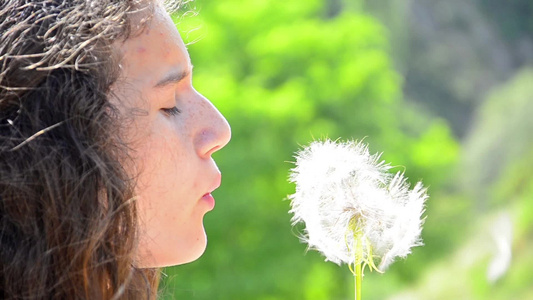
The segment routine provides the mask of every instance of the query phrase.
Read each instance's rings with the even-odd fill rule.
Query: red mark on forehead
[[[137,48],[137,53],[142,54],[143,54],[148,50],[144,47],[142,46]]]

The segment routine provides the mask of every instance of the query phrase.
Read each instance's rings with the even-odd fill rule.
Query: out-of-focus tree
[[[467,237],[462,244],[456,244],[454,248],[448,255],[444,256],[421,276],[415,287],[410,288],[389,298],[393,300],[414,299],[453,299],[457,298],[479,300],[533,299],[533,279],[530,274],[533,264],[533,254],[530,250],[533,246],[533,145],[531,134],[533,130],[533,84],[533,69],[523,69],[513,78],[490,92],[477,114],[472,130],[466,139],[461,163],[462,175],[457,177],[463,186],[461,196],[455,196],[475,205],[470,210],[471,214],[469,227],[465,233]],[[492,278],[490,267],[496,264],[501,268],[497,278]],[[505,216],[505,222],[501,223],[501,216]],[[442,226],[448,230],[450,226]]]
[[[427,108],[432,114],[443,117],[449,121],[456,135],[461,138],[468,133],[472,117],[479,106],[486,97],[488,92],[514,76],[516,72],[524,66],[533,64],[533,0],[511,0],[507,1],[491,0],[464,1],[460,0],[437,1],[419,0],[370,0],[364,2],[367,9],[386,25],[391,34],[393,54],[397,68],[405,78],[405,95],[408,100],[414,101]]]
[[[476,199],[480,209],[488,210],[494,208],[493,187],[500,181],[505,180],[507,170],[517,164],[525,163],[524,159],[533,148],[533,117],[533,73],[533,69],[524,69],[511,80],[491,92],[477,113],[472,130],[465,140],[463,162],[465,171],[461,177],[464,190],[472,195]]]

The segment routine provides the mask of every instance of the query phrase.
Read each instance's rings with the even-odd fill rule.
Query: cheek
[[[164,135],[161,133],[146,135],[144,143],[136,149],[136,154],[135,163],[138,174],[135,192],[138,200],[137,205],[140,219],[142,224],[146,225],[145,232],[152,238],[159,235],[158,232],[163,231],[172,232],[176,225],[176,220],[181,219],[180,213],[187,211],[186,203],[183,200],[187,199],[185,191],[190,189],[190,183],[183,172],[188,168],[187,164],[187,160],[181,148],[181,144],[177,138]]]
[[[146,135],[138,144],[134,160],[139,178],[138,187],[140,191],[149,190],[153,193],[164,194],[171,192],[176,193],[176,187],[179,186],[187,185],[187,178],[183,175],[189,168],[189,159],[187,159],[187,150],[182,141],[176,133],[171,130],[160,130],[157,132],[154,131]]]

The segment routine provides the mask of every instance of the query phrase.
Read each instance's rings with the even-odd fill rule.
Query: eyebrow
[[[174,70],[170,72],[154,85],[155,88],[160,88],[165,87],[169,85],[176,84],[178,83],[191,74],[192,66],[186,70],[178,71],[179,70]]]

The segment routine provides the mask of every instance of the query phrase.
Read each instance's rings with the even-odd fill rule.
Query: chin
[[[157,246],[152,242],[149,248],[153,248],[143,251],[141,250],[136,260],[136,267],[141,268],[155,268],[166,267],[184,264],[192,262],[201,257],[205,251],[207,246],[207,237],[203,228],[201,234],[198,234],[193,237],[187,238],[178,245],[172,245],[166,244]],[[139,248],[144,248],[141,244]]]
[[[193,245],[186,250],[182,252],[178,259],[174,262],[166,266],[168,266],[177,265],[189,263],[195,261],[201,257],[204,253],[206,249],[207,245],[207,237],[205,233],[206,232],[204,232]]]

